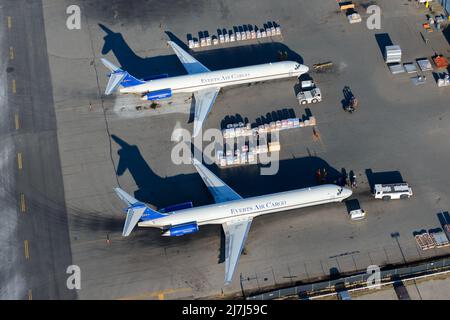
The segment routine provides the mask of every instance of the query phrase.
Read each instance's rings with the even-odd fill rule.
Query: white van
[[[407,183],[397,183],[393,184],[374,184],[374,197],[377,199],[389,200],[392,199],[401,199],[410,198],[413,194],[412,190]]]

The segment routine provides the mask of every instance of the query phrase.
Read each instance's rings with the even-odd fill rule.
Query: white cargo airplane
[[[194,93],[195,101],[195,109],[193,137],[197,136],[201,129],[202,125],[215,101],[217,95],[222,87],[289,77],[298,77],[305,73],[310,69],[306,66],[294,61],[287,61],[270,63],[215,71],[210,70],[173,42],[169,41],[169,43],[176,54],[187,71],[188,75],[172,77],[168,77],[146,81],[137,79],[125,71],[103,58],[101,60],[106,67],[111,70],[110,78],[105,91],[106,96],[110,94],[120,85],[121,86],[120,93],[129,93],[140,94],[144,100],[159,100],[171,97],[173,93],[185,92],[186,93]]]
[[[244,199],[210,171],[202,164],[194,158],[193,164],[211,193],[216,203],[194,208],[190,202],[156,211],[135,199],[120,188],[115,188],[118,197],[127,204],[127,215],[123,230],[123,236],[128,236],[136,225],[143,227],[152,227],[161,228],[163,236],[179,236],[197,232],[200,225],[213,224],[222,224],[225,235],[225,284],[231,283],[240,256],[253,218],[260,215],[299,208],[334,202],[339,202],[351,196],[352,190],[331,184],[248,198]]]

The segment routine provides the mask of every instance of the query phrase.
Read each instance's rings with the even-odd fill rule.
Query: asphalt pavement
[[[72,261],[63,185],[57,139],[56,122],[45,35],[42,5],[42,1],[1,1],[0,5],[2,18],[2,78],[3,92],[1,104],[2,108],[2,187],[1,204],[3,215],[0,234],[5,241],[2,245],[1,263],[0,294],[1,299],[74,299],[77,292],[68,290],[66,284],[67,275],[66,270]]]

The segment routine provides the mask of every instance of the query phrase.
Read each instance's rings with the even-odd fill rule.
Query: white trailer
[[[374,184],[374,197],[377,199],[389,200],[392,199],[401,199],[410,198],[413,194],[411,187],[406,183],[397,183],[393,184]]]

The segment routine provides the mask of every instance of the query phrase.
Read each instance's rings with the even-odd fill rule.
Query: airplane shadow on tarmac
[[[182,174],[169,177],[162,177],[156,174],[147,163],[136,145],[131,145],[115,135],[111,135],[112,139],[121,147],[118,151],[119,161],[116,174],[121,177],[128,169],[138,188],[134,193],[136,199],[160,208],[166,206],[191,200],[195,206],[210,204],[214,202],[198,173]],[[274,175],[260,175],[260,168],[264,166],[259,164],[220,169],[216,165],[208,166],[211,171],[223,180],[238,193],[244,197],[250,197],[308,187],[318,185],[316,174],[317,169],[327,169],[327,183],[335,183],[342,174],[319,157],[309,156],[300,158],[294,158],[280,161],[278,173]]]
[[[131,174],[138,188],[134,193],[135,198],[146,203],[153,205],[159,208],[191,200],[195,206],[210,204],[214,202],[212,197],[200,177],[197,173],[181,174],[169,177],[161,177],[153,171],[144,158],[136,145],[131,145],[116,135],[112,135],[112,140],[121,147],[118,151],[119,159],[116,174],[121,177],[127,171]],[[340,176],[340,172],[331,166],[321,158],[313,156],[294,158],[280,161],[278,174],[274,175],[260,175],[260,165],[248,165],[239,167],[220,169],[216,165],[208,166],[210,170],[219,177],[244,198],[318,185],[316,174],[317,169],[327,169],[327,183],[334,183]],[[140,242],[165,245],[180,243],[178,239],[167,237],[160,237],[155,241],[155,237],[148,237],[141,233]],[[195,236],[199,237],[217,234],[219,227],[222,232],[221,226],[202,226],[202,231],[195,235],[186,235],[182,239],[193,241]],[[221,249],[219,256],[219,262],[223,261],[224,237],[222,233]],[[126,191],[131,193],[131,189]]]
[[[227,47],[196,52],[191,51],[186,45],[170,32],[166,32],[169,39],[177,44],[191,54],[203,64],[212,70],[218,70],[279,61],[279,56],[280,52],[287,52],[287,59],[303,63],[302,57],[282,43],[276,42],[254,44],[250,44],[234,47]],[[152,76],[160,74],[167,74],[171,76],[183,75],[187,73],[175,54],[164,55],[153,57],[143,58],[136,55],[126,42],[121,33],[116,33],[100,23],[99,26],[106,34],[102,51],[103,56],[107,54],[111,51],[116,57],[122,68],[137,78],[145,79]],[[168,47],[168,52],[172,51]]]

